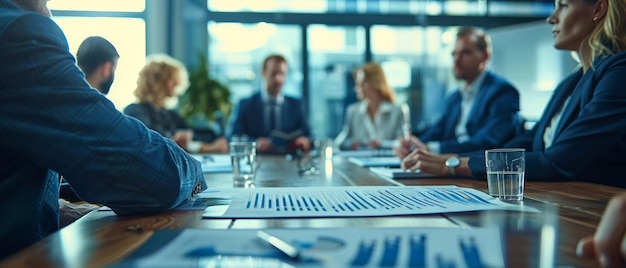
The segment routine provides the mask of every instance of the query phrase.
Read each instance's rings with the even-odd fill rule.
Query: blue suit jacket
[[[460,92],[456,91],[446,99],[444,113],[440,120],[419,137],[423,142],[434,141],[439,141],[441,145],[441,153],[461,153],[497,147],[501,146],[515,135],[520,123],[519,117],[519,93],[509,82],[491,72],[487,72],[479,91],[475,97],[473,106],[466,125],[470,140],[460,143],[456,139],[455,129],[459,118],[462,98]]]
[[[203,176],[200,164],[171,141],[148,129],[142,123],[119,112],[106,97],[89,87],[68,49],[67,42],[61,30],[51,19],[35,13],[22,11],[9,0],[0,0],[0,130],[0,216],[0,259],[56,231],[59,226],[59,174],[63,175],[82,199],[89,202],[103,204],[122,214],[158,212],[176,206],[192,196],[192,192],[202,189]]]
[[[532,130],[517,137],[504,146],[509,147],[520,147],[526,149],[526,180],[561,181],[577,180],[626,187],[626,179],[624,179],[624,168],[626,164],[626,90],[624,90],[624,77],[626,77],[626,52],[615,55],[601,57],[594,62],[594,68],[588,70],[583,74],[581,69],[566,78],[555,90],[540,119]],[[561,120],[556,129],[552,145],[544,150],[543,135],[547,126],[571,93],[571,98],[563,111]],[[475,177],[485,178],[485,169],[484,154],[478,153],[470,156],[470,167]]]
[[[231,129],[231,133],[230,137],[236,136],[247,135],[252,140],[262,137],[270,137],[270,133],[266,128],[266,124],[264,114],[264,104],[260,93],[254,93],[251,97],[241,100],[238,106]],[[281,132],[290,133],[299,130],[303,133],[300,136],[309,136],[310,132],[303,109],[301,101],[292,97],[284,96],[284,101],[281,108]]]

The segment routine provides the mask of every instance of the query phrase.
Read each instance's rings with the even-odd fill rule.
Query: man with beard
[[[79,47],[76,56],[77,64],[84,73],[87,81],[91,86],[106,95],[109,91],[114,79],[114,74],[119,56],[118,52],[110,42],[102,37],[98,36],[91,36],[84,40]]]

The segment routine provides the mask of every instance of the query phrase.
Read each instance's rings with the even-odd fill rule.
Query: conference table
[[[173,210],[156,214],[135,216],[117,216],[112,211],[96,210],[29,247],[0,262],[0,267],[104,267],[125,259],[144,244],[157,230],[186,228],[220,230],[280,228],[290,229],[301,228],[356,228],[361,227],[384,228],[409,228],[436,227],[469,229],[484,226],[496,226],[504,232],[504,254],[506,267],[593,267],[597,264],[592,260],[577,258],[575,252],[576,244],[581,237],[593,233],[610,198],[623,189],[603,185],[581,182],[526,182],[523,206],[540,209],[541,213],[510,210],[460,212],[422,215],[373,217],[258,219],[207,219],[202,217],[203,210]],[[464,178],[422,178],[395,180],[379,177],[368,169],[354,165],[345,158],[337,156],[327,160],[306,158],[302,159],[281,155],[259,155],[257,173],[255,183],[245,187],[325,187],[348,186],[386,186],[393,187],[435,185],[452,185],[471,188],[487,192],[487,181]],[[208,185],[213,188],[233,188],[232,175],[228,173],[210,173],[205,175]],[[553,232],[545,232],[547,223]],[[547,257],[549,265],[543,263]]]

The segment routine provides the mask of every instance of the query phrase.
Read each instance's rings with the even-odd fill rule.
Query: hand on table
[[[295,147],[300,149],[304,152],[306,153],[309,152],[311,145],[311,143],[309,139],[305,136],[300,136],[296,138],[293,143]]]
[[[426,150],[422,149],[416,149],[408,155],[402,159],[401,165],[402,169],[414,171],[419,170],[423,172],[435,175],[439,175],[444,176],[450,174],[448,169],[445,164],[446,160],[451,157],[458,156],[455,154],[447,154],[439,155],[431,153]]]
[[[425,143],[423,143],[420,139],[416,137],[411,135],[409,139],[401,138],[400,138],[398,143],[396,143],[393,149],[395,155],[401,158],[404,158],[412,152],[412,150],[418,149],[422,149],[423,150],[428,151],[428,148]]]
[[[626,267],[626,192],[612,198],[605,211],[594,235],[585,237],[578,242],[577,253],[580,257],[597,259],[602,267]]]
[[[220,137],[213,141],[214,142],[204,144],[201,151],[203,153],[227,153],[229,149],[229,147],[227,139],[223,137]]]
[[[381,141],[377,139],[374,139],[368,142],[368,147],[374,149],[379,149],[381,146]]]
[[[170,138],[175,142],[182,148],[187,148],[188,144],[192,141],[193,133],[191,130],[180,130],[182,131],[178,131]]]
[[[258,151],[261,152],[267,152],[271,150],[272,148],[271,140],[269,138],[263,137],[261,137],[256,140],[256,146]]]

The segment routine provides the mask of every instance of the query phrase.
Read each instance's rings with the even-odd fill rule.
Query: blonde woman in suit
[[[368,63],[360,67],[356,68],[353,74],[356,86],[355,90],[360,101],[349,106],[347,111],[343,129],[340,134],[336,137],[335,142],[341,149],[348,150],[369,149],[392,148],[394,141],[403,136],[403,125],[409,122],[408,109],[407,105],[399,105],[394,103],[395,99],[395,94],[393,89],[388,83],[384,72],[381,66],[376,63]]]

